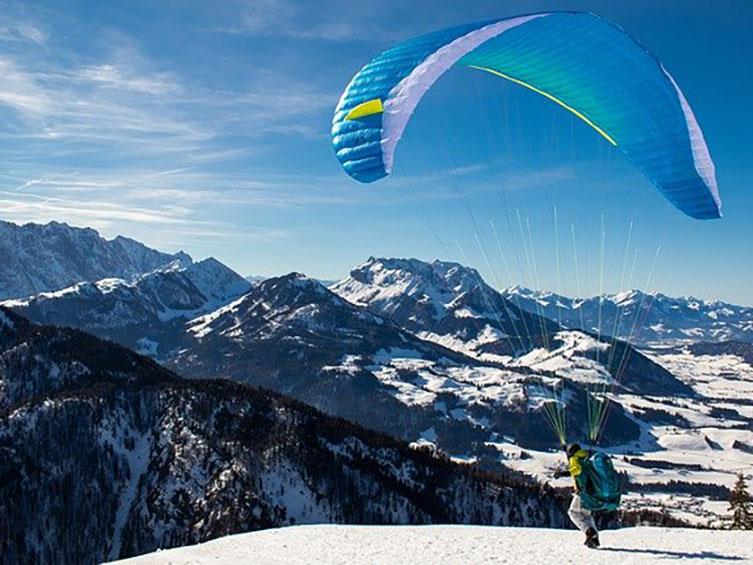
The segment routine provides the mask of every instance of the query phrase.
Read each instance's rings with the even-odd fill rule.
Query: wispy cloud
[[[328,134],[328,128],[321,126],[327,122],[317,118],[330,111],[336,96],[335,92],[283,77],[268,76],[259,86],[244,92],[212,91],[204,92],[202,103],[214,110],[217,119],[226,131],[241,128],[248,137],[257,137],[272,133],[289,136],[321,137]]]
[[[231,23],[214,27],[213,30],[228,33],[280,37],[292,39],[336,42],[371,41],[378,38],[383,39],[396,38],[395,25],[386,28],[373,16],[384,13],[379,7],[373,12],[368,5],[360,2],[358,6],[322,1],[315,3],[304,3],[291,0],[255,0],[239,2],[236,16]]]
[[[2,219],[24,223],[30,221],[43,223],[54,219],[82,226],[90,226],[110,235],[121,233],[135,235],[147,233],[150,243],[166,245],[172,248],[206,244],[207,239],[274,241],[294,236],[297,232],[296,227],[280,226],[248,225],[238,210],[291,209],[315,205],[327,206],[348,201],[339,187],[330,188],[328,177],[312,178],[309,190],[302,193],[300,178],[295,175],[272,175],[256,178],[240,174],[212,173],[193,167],[174,169],[121,169],[57,172],[36,176],[14,175],[0,178],[0,207]]]
[[[37,82],[33,76],[7,57],[0,56],[0,98],[0,106],[6,106],[20,114],[24,117],[37,119],[48,114],[51,107],[51,102],[44,88]]]
[[[0,208],[3,212],[2,219],[22,223],[31,221],[41,223],[54,219],[75,225],[92,227],[110,235],[147,233],[151,242],[177,247],[201,243],[208,239],[251,239],[261,241],[272,241],[292,236],[293,230],[274,227],[249,227],[226,220],[201,217],[201,203],[211,202],[210,195],[188,190],[139,191],[133,190],[121,192],[123,182],[111,181],[78,181],[47,178],[29,181],[14,191],[0,191]],[[223,206],[222,202],[212,202],[213,207]]]
[[[27,161],[39,148],[42,141],[47,156],[72,157],[86,152],[92,156],[112,156],[157,159],[161,155],[184,164],[197,164],[236,158],[251,151],[253,145],[259,146],[267,134],[290,137],[317,138],[326,134],[326,121],[321,116],[332,104],[334,93],[294,79],[273,76],[262,69],[253,85],[233,90],[185,83],[174,71],[162,69],[143,55],[135,45],[122,46],[124,40],[120,37],[120,45],[107,60],[93,64],[72,56],[66,58],[64,64],[57,61],[0,55],[0,112],[5,108],[22,125],[0,132],[0,152],[12,146],[19,150],[16,158]],[[33,152],[21,150],[24,142],[36,144]]]
[[[83,79],[103,88],[132,92],[157,96],[162,96],[180,91],[176,80],[170,73],[156,73],[149,75],[142,75],[134,74],[131,70],[112,64],[101,64],[84,67],[80,72],[79,76]]]
[[[41,26],[28,20],[24,19],[19,16],[14,17],[10,15],[10,2],[4,2],[3,9],[4,13],[0,13],[0,41],[10,42],[33,43],[38,45],[42,45],[46,43],[48,39],[48,34]]]
[[[36,68],[30,68],[4,56],[0,56],[0,111],[4,106],[23,125],[0,133],[0,138],[15,139],[14,147],[27,158],[42,149],[55,152],[74,144],[86,146],[88,151],[101,153],[116,146],[138,153],[150,152],[159,153],[199,151],[203,142],[214,137],[216,133],[194,120],[187,119],[181,112],[166,101],[166,95],[178,90],[175,83],[163,74],[141,75],[137,72],[108,64],[74,69],[51,69],[41,64]],[[41,141],[47,142],[43,148],[36,144],[32,152],[18,143]]]
[[[347,203],[354,188],[341,176],[311,176],[305,180],[306,191],[301,191],[302,181],[298,174],[254,174],[210,173],[189,167],[171,170],[114,169],[105,171],[70,172],[64,174],[56,173],[20,180],[15,177],[4,182],[0,180],[0,186],[5,186],[4,195],[22,199],[29,197],[44,198],[64,197],[83,201],[108,195],[121,205],[154,210],[154,206],[164,205],[166,211],[159,211],[160,215],[170,218],[179,210],[198,210],[209,204],[218,206],[293,207]]]

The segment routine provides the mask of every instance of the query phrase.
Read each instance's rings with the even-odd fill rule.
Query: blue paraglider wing
[[[440,76],[456,65],[471,67],[535,91],[580,118],[609,143],[617,147],[679,210],[697,219],[719,218],[721,207],[713,163],[699,125],[680,88],[662,65],[623,30],[596,15],[586,13],[552,12],[476,23],[438,31],[403,42],[377,56],[352,79],[336,107],[331,134],[337,157],[348,174],[361,182],[373,182],[391,173],[396,147],[416,106]]]

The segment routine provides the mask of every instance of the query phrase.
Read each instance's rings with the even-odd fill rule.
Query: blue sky
[[[107,237],[124,234],[166,250],[183,249],[198,258],[213,255],[244,274],[275,274],[295,270],[323,278],[338,278],[372,254],[458,260],[478,267],[490,282],[503,286],[518,283],[582,295],[634,286],[753,304],[753,194],[747,185],[752,177],[753,79],[748,60],[753,50],[753,4],[746,0],[597,2],[591,1],[392,1],[372,2],[265,0],[199,2],[187,0],[18,2],[2,0],[0,22],[0,218],[17,222],[57,220],[96,228]],[[333,106],[352,75],[374,55],[403,38],[466,21],[552,9],[591,10],[618,22],[655,53],[679,82],[696,113],[716,163],[726,218],[701,223],[682,216],[592,130],[534,93],[467,69],[458,69],[441,80],[419,108],[398,150],[395,176],[372,186],[357,185],[342,173],[329,145],[329,126]]]

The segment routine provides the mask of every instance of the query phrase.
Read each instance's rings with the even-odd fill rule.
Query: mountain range
[[[500,455],[487,445],[507,436],[528,447],[553,445],[554,435],[542,424],[547,408],[563,394],[568,396],[567,427],[585,436],[587,421],[577,416],[587,411],[593,392],[619,389],[639,394],[690,395],[691,388],[623,342],[601,343],[586,333],[562,330],[556,323],[519,309],[486,284],[475,270],[453,263],[371,259],[329,290],[315,280],[296,273],[263,281],[252,287],[210,259],[187,268],[151,273],[133,282],[108,279],[6,304],[36,322],[73,326],[151,355],[172,369],[192,378],[228,378],[288,394],[331,414],[410,441],[430,441],[453,455],[497,464]],[[639,428],[616,403],[604,431],[603,442],[622,444],[640,439]],[[223,282],[212,287],[227,303],[218,308],[200,292],[185,293],[197,278]]]
[[[128,279],[173,264],[187,266],[193,261],[186,253],[168,254],[157,251],[129,238],[119,236],[112,240],[105,240],[92,228],[75,228],[63,223],[53,222],[43,225],[29,223],[22,226],[0,220],[0,299],[26,297],[40,292],[57,290],[82,281],[93,281],[108,277],[118,277]]]
[[[390,524],[464,523],[507,525],[563,526],[566,521],[561,497],[516,473],[492,476],[451,462],[427,450],[418,450],[340,419],[333,418],[286,397],[222,379],[187,381],[128,349],[72,329],[35,325],[17,314],[0,308],[0,524],[0,554],[4,563],[58,562],[93,563],[206,540],[219,536],[277,526],[320,522]]]
[[[677,345],[704,342],[740,341],[753,342],[753,308],[719,301],[702,300],[691,297],[670,297],[660,293],[647,293],[636,290],[590,298],[571,298],[549,292],[531,290],[523,287],[512,287],[501,291],[503,295],[523,310],[545,316],[569,328],[582,329],[593,333],[615,337],[642,346],[656,346]]]
[[[542,405],[555,401],[550,386],[559,380],[555,375],[481,361],[466,354],[420,338],[390,320],[350,303],[327,289],[323,285],[298,273],[263,281],[248,294],[231,305],[188,323],[188,338],[175,357],[166,360],[167,365],[191,377],[222,376],[289,394],[329,413],[355,421],[367,427],[410,440],[428,439],[450,453],[473,458],[486,451],[485,443],[502,436],[514,437],[524,445],[550,445],[552,433],[540,425]],[[638,428],[616,407],[604,440],[624,442],[638,437]],[[569,380],[565,385],[573,407],[586,405],[586,389]],[[682,393],[686,386],[659,369],[657,381]],[[583,426],[583,422],[571,421],[574,430]]]
[[[410,259],[371,258],[342,280],[328,285],[299,273],[250,282],[212,258],[196,263],[175,261],[133,276],[108,276],[2,302],[4,306],[36,323],[76,328],[142,353],[203,388],[211,381],[233,381],[292,397],[333,417],[338,417],[504,476],[511,468],[550,483],[559,460],[549,412],[559,406],[567,438],[586,438],[593,408],[609,397],[601,446],[622,457],[616,464],[636,481],[624,505],[638,513],[669,506],[681,517],[694,516],[701,524],[716,523],[720,511],[714,507],[742,461],[753,460],[753,416],[746,398],[753,393],[753,368],[749,342],[717,340],[744,327],[745,308],[730,307],[731,315],[718,311],[714,342],[697,341],[677,328],[699,327],[700,319],[713,320],[711,303],[634,293],[584,302],[516,288],[500,292],[485,283],[476,270],[456,263]],[[649,315],[672,331],[656,332],[655,340],[643,341],[623,330],[615,340],[603,327],[627,325],[609,317],[608,301],[621,318],[632,305],[640,326]],[[23,387],[61,373],[47,370],[44,355]],[[567,303],[574,318],[586,313],[583,324],[569,324],[563,313]],[[601,308],[602,330],[587,323]],[[673,307],[645,308],[650,297]],[[76,341],[65,346],[74,354],[81,345]]]
[[[184,326],[188,320],[221,307],[245,294],[253,287],[250,283],[215,259],[210,258],[184,267],[179,263],[171,263],[166,269],[154,271],[131,279],[109,278],[88,282],[81,282],[56,291],[40,293],[34,296],[3,302],[7,306],[42,324],[62,325],[82,329],[103,338],[110,339],[137,351],[159,358],[166,355],[179,344],[185,331]]]

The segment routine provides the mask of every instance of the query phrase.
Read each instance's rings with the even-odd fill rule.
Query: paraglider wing
[[[721,206],[712,159],[695,116],[677,83],[657,60],[619,27],[591,13],[552,12],[477,23],[441,30],[400,43],[376,57],[353,78],[340,99],[333,118],[332,139],[336,154],[347,174],[362,182],[373,182],[391,173],[396,148],[411,116],[422,97],[445,72],[456,66],[470,67],[514,83],[538,93],[580,118],[607,142],[617,147],[677,208],[694,219],[720,218]]]

